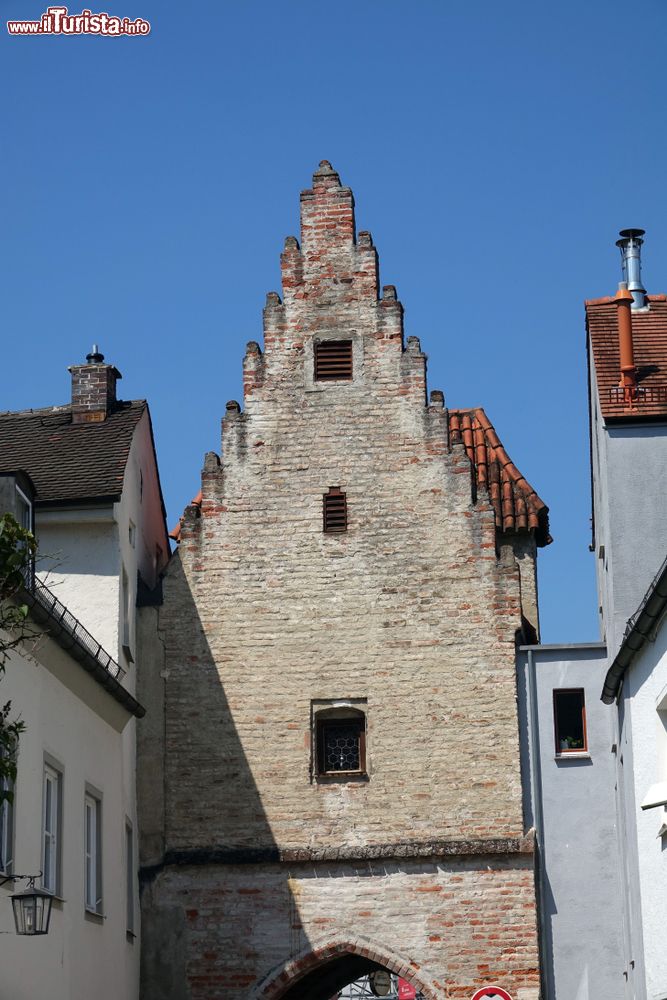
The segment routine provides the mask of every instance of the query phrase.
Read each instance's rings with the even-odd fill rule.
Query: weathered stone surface
[[[274,980],[285,971],[301,970],[308,955],[336,942],[374,950],[381,963],[405,967],[428,996],[469,998],[484,981],[537,988],[532,859],[493,860],[492,864],[481,866],[477,861],[441,862],[394,861],[357,866],[336,864],[326,867],[302,865],[247,868],[214,865],[202,872],[184,866],[167,869],[152,887],[154,906],[163,926],[168,914],[160,914],[160,900],[181,901],[185,915],[188,958],[186,996],[199,1000],[221,997],[279,997]],[[167,970],[173,960],[174,987],[183,988],[181,949],[165,949],[161,957]]]
[[[426,401],[426,360],[416,337],[403,342],[402,308],[391,285],[378,299],[377,254],[368,233],[356,243],[352,194],[324,164],[303,196],[301,244],[288,238],[282,255],[283,297],[269,294],[264,313],[264,352],[252,341],[244,358],[244,410],[228,405],[223,422],[222,462],[208,455],[202,477],[202,504],[185,510],[179,550],[169,568],[159,626],[165,662],[154,659],[153,697],[158,711],[163,700],[164,809],[145,816],[144,861],[155,866],[144,920],[179,902],[188,911],[187,987],[193,1000],[255,996],[260,980],[322,939],[348,941],[358,932],[429,972],[422,985],[433,996],[467,996],[472,985],[501,979],[507,989],[535,989],[537,962],[532,861],[518,853],[523,836],[514,657],[521,616],[520,574],[510,547],[497,554],[494,514],[485,494],[472,501],[470,463],[461,444],[450,448],[442,396]],[[368,781],[318,782],[313,769],[312,702],[364,699]],[[318,338],[353,340],[353,379],[334,382],[314,381],[314,343]],[[348,531],[335,535],[322,533],[322,497],[333,485],[347,494]],[[475,859],[424,862],[424,853],[446,856],[446,845]],[[363,873],[337,859],[369,858]],[[521,557],[532,561],[535,548],[521,539]],[[230,867],[240,850],[249,864]],[[313,865],[292,875],[301,858]]]

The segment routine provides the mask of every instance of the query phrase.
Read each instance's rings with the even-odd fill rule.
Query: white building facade
[[[616,295],[587,301],[593,535],[591,549],[596,561],[600,640],[599,644],[522,647],[518,661],[523,766],[528,817],[537,829],[543,986],[545,1000],[667,1000],[667,949],[664,942],[667,914],[667,631],[663,624],[667,601],[667,514],[664,492],[667,457],[667,295],[645,295],[638,258],[644,232],[626,229],[620,239],[625,279]]]
[[[47,993],[62,1000],[138,999],[140,950],[136,784],[136,722],[145,712],[136,699],[136,606],[154,593],[170,553],[148,409],[144,401],[118,402],[115,389],[119,374],[94,348],[86,364],[72,367],[72,401],[68,406],[0,415],[0,478],[6,485],[26,473],[32,486],[35,534],[39,545],[34,594],[29,594],[31,628],[39,633],[13,656],[0,690],[3,701],[12,700],[12,716],[22,718],[26,728],[20,742],[14,805],[4,809],[2,864],[9,874],[43,872],[39,881],[54,897],[49,935],[40,939],[15,937],[9,900],[0,901],[0,995],[22,1000]],[[11,490],[0,491],[6,510]]]

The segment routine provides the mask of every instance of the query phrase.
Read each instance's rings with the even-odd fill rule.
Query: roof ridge
[[[615,304],[616,300],[615,296],[605,296],[583,300],[586,307],[600,305]],[[646,299],[650,302],[663,302],[667,301],[667,294],[663,293],[656,293],[652,294],[646,294]]]
[[[39,416],[53,414],[66,414],[71,412],[71,403],[64,404],[55,404],[50,406],[30,408],[14,411],[12,410],[0,411],[0,417]],[[140,405],[147,405],[147,399],[137,399],[133,400],[117,400],[111,407],[110,414],[121,408],[128,408]]]

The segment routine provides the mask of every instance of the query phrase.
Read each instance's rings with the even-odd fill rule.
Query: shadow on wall
[[[308,862],[282,856],[269,826],[251,767],[238,735],[233,715],[244,710],[224,692],[207,632],[182,570],[177,554],[169,565],[165,607],[142,607],[138,624],[139,661],[138,696],[148,711],[138,730],[138,781],[141,870],[142,947],[141,1000],[210,1000],[258,997],[268,1000],[329,1000],[340,988],[381,966],[408,979],[429,998],[437,995],[416,980],[408,959],[386,956],[361,939],[311,943],[303,926],[293,876],[317,878],[320,873]],[[280,781],[280,761],[265,764],[275,769],[275,780]],[[335,931],[329,919],[326,932]]]
[[[200,616],[176,552],[168,566],[165,607],[143,608],[140,614],[138,695],[147,709],[146,726],[138,728],[138,804],[140,839],[142,934],[142,1000],[215,996],[201,977],[218,976],[220,995],[225,995],[225,978],[238,976],[238,952],[229,953],[233,935],[228,926],[241,918],[237,908],[229,905],[223,862],[239,865],[278,860],[278,850],[265,817],[260,797],[236,730],[232,714]],[[251,949],[252,926],[243,928]],[[246,837],[240,843],[237,831],[246,829]],[[224,808],[217,807],[223,797]]]

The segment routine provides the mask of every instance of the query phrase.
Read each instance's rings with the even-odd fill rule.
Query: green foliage
[[[21,643],[25,635],[25,621],[28,610],[27,606],[18,604],[15,598],[23,586],[36,551],[36,543],[33,535],[19,525],[12,515],[5,514],[0,517],[0,678],[4,672],[10,651]],[[4,800],[12,800],[11,786],[16,777],[16,756],[19,737],[25,728],[21,720],[10,720],[11,703],[7,702],[0,710],[0,803]]]

